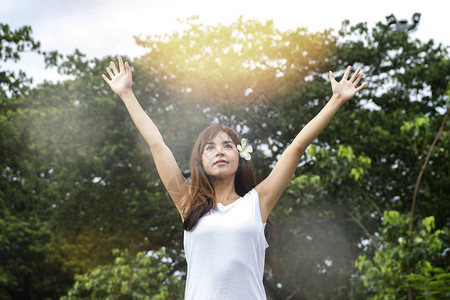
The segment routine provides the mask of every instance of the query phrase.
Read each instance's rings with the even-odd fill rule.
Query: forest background
[[[405,32],[397,32],[382,22],[370,29],[365,23],[348,26],[339,32],[328,30],[312,33],[304,28],[283,31],[276,28],[271,21],[262,22],[240,18],[229,25],[203,25],[194,17],[185,20],[186,31],[135,39],[148,52],[129,62],[133,69],[133,89],[142,106],[157,125],[185,175],[189,177],[189,159],[195,139],[202,130],[212,123],[232,126],[256,148],[251,158],[258,182],[267,176],[277,159],[305,124],[319,112],[332,94],[326,74],[333,69],[338,79],[346,66],[362,67],[368,86],[342,107],[327,127],[307,150],[291,182],[272,213],[276,227],[266,228],[267,248],[264,284],[269,299],[437,299],[450,296],[449,281],[450,140],[448,126],[450,87],[450,68],[448,46],[429,41],[414,40]],[[2,62],[20,61],[22,53],[32,51],[41,55],[47,66],[75,78],[57,83],[45,82],[33,88],[25,74],[0,68],[0,299],[183,299],[186,272],[181,218],[160,181],[149,148],[135,127],[124,105],[100,77],[115,56],[88,59],[78,48],[70,55],[41,50],[39,41],[34,41],[31,27],[10,28],[7,24],[1,24],[0,58]]]

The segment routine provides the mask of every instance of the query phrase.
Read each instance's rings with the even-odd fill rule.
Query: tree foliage
[[[139,299],[148,300],[181,299],[184,297],[184,282],[177,276],[171,273],[170,263],[171,259],[164,252],[164,247],[159,250],[151,253],[138,252],[136,256],[132,256],[125,250],[113,249],[113,254],[115,258],[113,265],[106,265],[97,267],[85,274],[75,276],[76,281],[72,289],[69,290],[67,296],[62,297],[61,300],[80,299]]]
[[[267,230],[269,246],[267,251],[264,283],[269,299],[364,299],[373,295],[384,279],[377,274],[369,289],[364,286],[365,269],[357,270],[354,263],[365,254],[365,263],[379,269],[386,264],[377,260],[401,248],[394,242],[407,237],[407,232],[387,223],[385,214],[397,210],[403,223],[410,209],[416,180],[444,116],[448,99],[450,66],[447,47],[411,39],[406,33],[392,32],[382,23],[370,29],[364,24],[356,24],[344,37],[337,36],[331,31],[312,33],[303,28],[285,31],[278,30],[270,20],[265,23],[240,18],[231,25],[204,26],[194,17],[185,21],[185,32],[136,40],[149,51],[129,64],[133,67],[133,89],[142,106],[158,127],[185,175],[189,177],[189,157],[197,135],[210,123],[220,123],[233,127],[256,148],[252,161],[259,181],[267,176],[277,159],[305,124],[317,114],[331,96],[327,75],[328,70],[343,70],[347,65],[362,66],[368,86],[342,108],[305,154],[294,177],[272,213],[277,226]],[[97,291],[105,298],[109,287],[115,297],[135,294],[166,295],[180,292],[180,282],[171,277],[176,272],[183,283],[186,267],[183,252],[181,219],[159,178],[149,150],[119,98],[115,97],[100,76],[113,57],[88,59],[79,49],[71,55],[62,56],[55,52],[45,54],[46,64],[56,66],[61,73],[74,75],[75,79],[56,83],[47,82],[14,98],[20,105],[2,107],[0,118],[0,192],[0,216],[5,219],[0,233],[1,283],[5,290],[4,299],[12,299],[27,276],[13,270],[25,270],[30,274],[38,267],[44,268],[45,288],[33,285],[26,291],[43,296],[92,297]],[[404,269],[404,261],[400,261],[403,276],[409,280],[417,296],[425,294],[446,280],[449,240],[445,233],[449,223],[449,158],[450,141],[447,126],[439,137],[423,175],[418,192],[413,234],[428,240],[435,234],[427,230],[421,235],[426,217],[434,215],[435,225],[442,233],[437,236],[442,246],[424,254],[426,259],[409,258],[411,272]],[[169,273],[159,258],[145,258],[142,253],[164,248],[171,260]],[[174,284],[173,292],[157,285],[157,269]],[[415,244],[402,250],[408,258],[422,248]],[[23,259],[28,250],[40,257],[38,263]],[[21,243],[15,242],[20,232],[26,232]],[[125,288],[117,282],[118,278],[129,285]],[[139,275],[133,278],[132,269]],[[143,287],[145,281],[151,288]]]
[[[40,47],[40,42],[36,41],[32,38],[32,30],[30,26],[24,26],[16,30],[11,30],[10,26],[7,24],[0,23],[0,61],[5,62],[11,60],[15,62],[19,61],[22,52],[33,51],[38,51]],[[3,70],[0,65],[0,103],[4,105],[9,93],[15,97],[21,96],[28,90],[28,86],[32,79],[26,77],[26,75],[22,70],[17,74],[8,70]]]
[[[395,211],[385,211],[384,220],[377,241],[381,248],[371,259],[365,255],[359,256],[355,264],[362,273],[365,287],[374,295],[370,299],[408,299],[408,289],[409,285],[413,286],[413,291],[417,299],[444,299],[450,297],[450,289],[448,285],[450,277],[450,269],[448,265],[444,267],[436,267],[436,265],[442,265],[443,235],[447,235],[448,241],[448,229],[442,230],[435,230],[434,216],[427,217],[422,220],[421,227],[410,233],[408,226],[410,218]],[[407,244],[410,239],[412,244]]]
[[[0,218],[0,256],[1,260],[0,271],[0,299],[32,299],[57,298],[69,288],[70,276],[66,271],[65,261],[59,259],[52,253],[53,249],[48,245],[52,235],[47,224],[35,218],[25,219],[8,215]]]

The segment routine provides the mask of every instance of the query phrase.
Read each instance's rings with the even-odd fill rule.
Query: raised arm
[[[181,201],[187,190],[187,186],[188,182],[181,172],[172,153],[163,140],[162,136],[154,123],[141,107],[132,90],[132,76],[131,69],[128,62],[123,63],[122,57],[118,57],[119,67],[118,70],[114,62],[111,62],[111,68],[106,69],[111,78],[109,78],[104,74],[102,74],[103,79],[107,82],[113,91],[121,98],[129,112],[135,124],[149,146],[151,150],[157,169],[159,175],[164,185],[183,219],[183,214],[181,208],[182,204]]]
[[[355,95],[359,91],[367,85],[365,83],[357,87],[358,84],[362,78],[363,74],[359,75],[360,69],[359,67],[350,79],[348,79],[352,67],[348,67],[341,81],[337,82],[330,70],[329,77],[333,93],[332,97],[319,113],[301,130],[290,145],[284,151],[268,177],[254,188],[260,196],[261,211],[264,223],[268,216],[292,178],[295,171],[305,150],[312,142],[323,130],[341,106]]]

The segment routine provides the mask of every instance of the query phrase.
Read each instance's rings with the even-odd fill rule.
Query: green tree
[[[450,297],[450,288],[448,284],[450,277],[450,269],[448,265],[443,268],[435,266],[442,264],[443,234],[448,241],[448,229],[440,230],[435,230],[434,217],[427,217],[422,220],[421,228],[416,229],[412,232],[409,231],[409,217],[401,214],[396,211],[385,211],[384,220],[377,241],[380,249],[371,259],[365,255],[359,256],[355,264],[363,275],[364,285],[373,296],[369,299],[408,299],[408,289],[411,284],[414,295],[418,299],[444,299]],[[408,240],[412,240],[412,245],[408,245]]]
[[[62,297],[61,300],[80,299],[145,299],[152,300],[175,299],[182,299],[184,296],[184,281],[174,273],[170,265],[171,259],[165,252],[165,247],[151,253],[138,252],[135,256],[131,256],[127,251],[113,250],[115,260],[113,265],[99,266],[85,274],[75,276],[76,281],[72,289],[69,290],[67,296]]]
[[[40,42],[36,41],[32,38],[32,30],[30,26],[24,26],[16,30],[11,30],[10,26],[7,24],[0,23],[0,62],[12,61],[16,62],[20,60],[20,56],[22,52],[33,51],[39,51],[40,46]],[[21,71],[17,74],[8,70],[3,70],[0,65],[0,104],[4,105],[7,98],[11,95],[14,97],[18,97],[24,94],[28,89],[29,85],[32,81],[32,79],[26,77],[25,73]]]
[[[0,218],[0,299],[31,299],[58,298],[70,286],[66,283],[70,281],[70,275],[67,271],[64,261],[57,259],[49,245],[51,234],[47,224],[35,218],[25,219],[20,219],[9,215]]]
[[[329,31],[310,33],[305,29],[280,31],[269,21],[265,23],[240,18],[231,25],[203,26],[194,17],[186,21],[187,29],[182,33],[137,40],[149,53],[132,62],[135,94],[146,111],[152,117],[187,177],[191,148],[198,134],[210,123],[220,123],[234,127],[256,147],[252,160],[259,181],[267,176],[277,158],[300,130],[324,105],[331,94],[326,75],[329,70],[342,70],[348,65],[364,67],[368,84],[364,91],[343,107],[305,155],[291,183],[273,211],[278,226],[271,229],[264,281],[269,299],[356,299],[369,297],[356,272],[354,262],[362,254],[370,261],[379,250],[375,233],[383,226],[383,211],[397,210],[403,215],[410,211],[416,181],[445,113],[450,67],[447,47],[413,40],[405,34],[391,31],[381,23],[370,29],[364,24],[353,26],[348,36],[340,37]],[[127,249],[131,255],[165,246],[173,262],[172,268],[183,274],[186,266],[183,256],[181,219],[159,179],[147,145],[139,134],[120,100],[112,94],[101,76],[112,57],[89,60],[77,50],[66,58],[55,54],[47,56],[47,64],[57,66],[60,72],[74,75],[75,79],[55,84],[43,83],[20,99],[24,105],[17,110],[7,107],[0,121],[2,137],[0,213],[25,220],[35,217],[50,230],[49,253],[66,267],[69,274],[87,274],[99,266],[113,266],[112,248]],[[432,152],[418,189],[414,224],[419,224],[425,216],[434,216],[437,228],[448,227],[449,203],[444,201],[449,193],[448,178],[450,141],[448,129],[444,129]],[[448,265],[448,253],[441,251],[441,260],[434,262],[433,269]],[[450,242],[441,235],[444,250]],[[409,277],[413,285],[418,277]]]
[[[24,131],[20,130],[17,122],[20,118],[21,110],[24,106],[23,97],[29,93],[29,84],[33,81],[22,71],[15,73],[0,67],[0,205],[0,299],[33,299],[56,298],[60,295],[70,286],[71,276],[68,272],[64,261],[58,259],[49,245],[52,235],[48,225],[34,209],[38,207],[43,198],[33,197],[36,193],[36,187],[28,180],[38,177],[29,160],[30,154],[27,147],[27,140]],[[16,62],[20,60],[22,53],[34,51],[39,53],[40,42],[33,40],[31,27],[25,26],[13,31],[7,24],[0,24],[0,62],[12,61]],[[40,273],[41,277],[35,275]]]

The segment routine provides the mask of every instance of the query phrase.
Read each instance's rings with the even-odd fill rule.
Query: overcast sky
[[[136,58],[146,50],[136,45],[133,36],[147,37],[148,35],[170,33],[181,28],[177,19],[185,19],[197,13],[202,24],[230,24],[241,15],[246,19],[256,19],[263,22],[268,19],[272,19],[276,27],[283,30],[305,27],[311,32],[320,31],[330,28],[340,29],[342,20],[349,19],[351,24],[367,22],[370,27],[379,21],[386,22],[385,17],[393,13],[399,19],[407,19],[410,23],[412,15],[419,11],[422,15],[417,31],[411,33],[412,37],[427,41],[431,39],[450,46],[450,19],[448,15],[450,4],[449,0],[407,1],[384,0],[370,1],[334,1],[326,0],[298,1],[278,0],[274,1],[252,0],[229,0],[225,1],[205,0],[106,0],[0,0],[0,23],[7,23],[14,29],[26,25],[32,25],[34,39],[41,42],[41,49],[45,51],[56,50],[64,54],[70,54],[77,48],[90,57],[102,57],[106,55],[126,55]],[[17,65],[3,64],[2,69],[23,69],[29,77],[34,77],[34,85],[46,79],[53,81],[62,79],[53,69],[45,70],[42,57],[34,54],[26,54]]]

